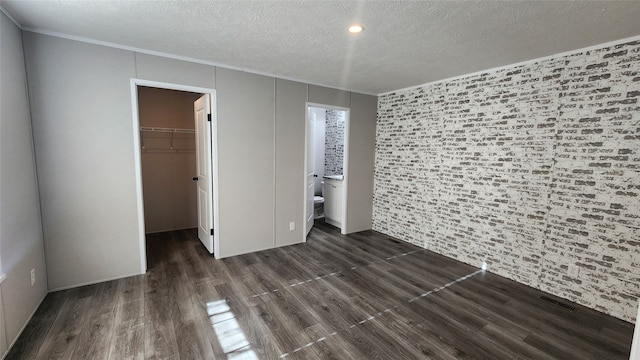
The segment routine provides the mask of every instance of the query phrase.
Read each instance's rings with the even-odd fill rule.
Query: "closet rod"
[[[147,132],[162,132],[183,133],[195,133],[195,129],[186,129],[170,128],[166,128],[146,127],[140,127],[140,131]]]

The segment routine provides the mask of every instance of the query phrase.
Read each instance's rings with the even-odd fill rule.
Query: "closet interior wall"
[[[141,150],[141,159],[144,199],[145,233],[153,233],[181,229],[197,227],[196,183],[192,179],[196,173],[195,135],[193,111],[193,102],[202,95],[194,93],[146,87],[138,87]]]

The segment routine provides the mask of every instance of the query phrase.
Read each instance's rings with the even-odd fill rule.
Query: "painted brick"
[[[635,320],[640,284],[640,118],[640,42],[630,42],[485,72],[382,95],[378,102],[373,225],[376,230],[476,266],[486,260],[490,271],[629,321]]]
[[[330,110],[326,110],[325,135],[325,160],[324,175],[343,175],[344,144],[345,126],[345,111]]]

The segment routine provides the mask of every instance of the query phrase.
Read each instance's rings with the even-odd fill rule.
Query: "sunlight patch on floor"
[[[222,348],[228,359],[235,359],[258,360],[257,356],[253,350],[244,333],[240,327],[233,313],[227,303],[227,300],[223,299],[209,302],[206,305],[210,321]]]

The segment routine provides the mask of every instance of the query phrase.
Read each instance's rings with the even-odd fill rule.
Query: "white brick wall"
[[[490,271],[629,321],[635,321],[640,286],[640,40],[509,67],[392,93],[380,96],[378,108],[373,229],[476,266],[487,260]]]
[[[324,175],[343,175],[344,144],[345,136],[345,112],[336,110],[326,110],[325,137],[325,162]]]

